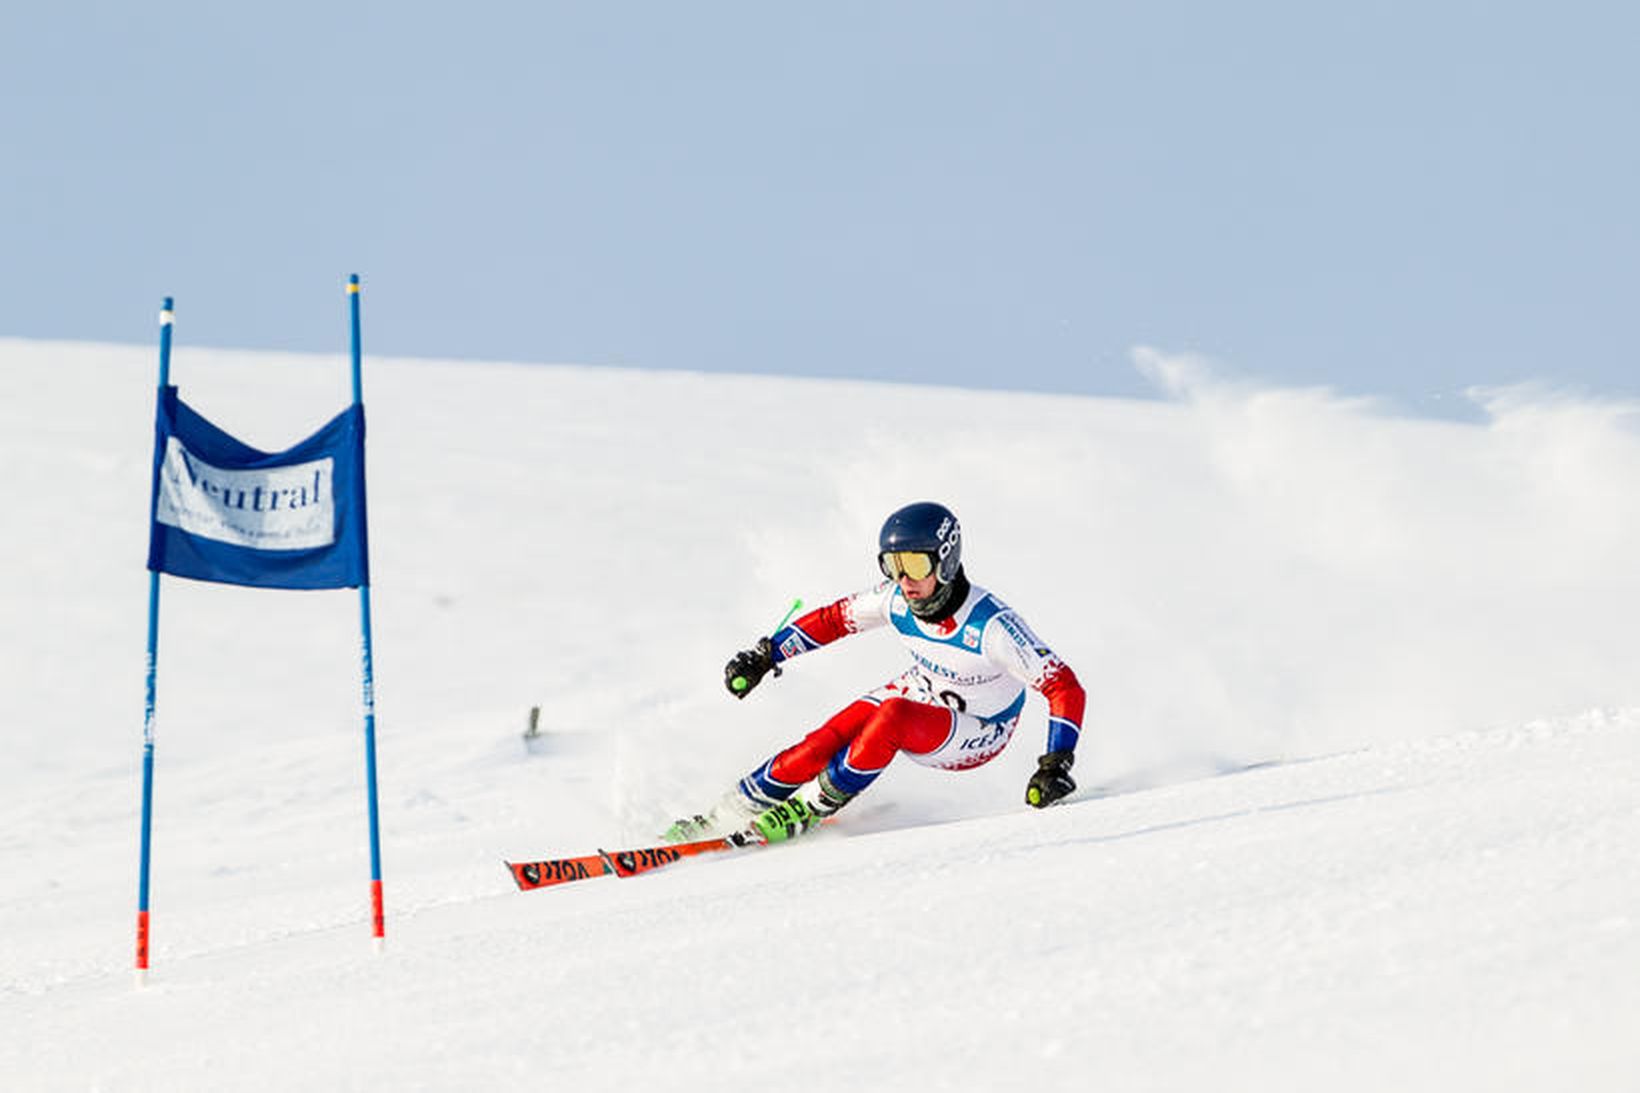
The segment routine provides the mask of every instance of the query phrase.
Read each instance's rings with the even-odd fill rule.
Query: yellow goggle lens
[[[934,557],[928,553],[917,551],[884,552],[880,557],[880,566],[884,575],[893,580],[898,580],[902,575],[913,580],[923,580],[934,572]]]

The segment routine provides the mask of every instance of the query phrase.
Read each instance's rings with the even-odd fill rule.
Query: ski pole
[[[801,598],[795,598],[786,613],[771,633],[778,633],[803,605]],[[738,694],[743,694],[749,690],[751,683],[745,676],[735,676],[731,682],[731,689]]]
[[[783,617],[772,632],[777,632],[787,624],[796,612],[800,610],[803,606],[803,601],[799,598],[794,598],[793,602]]]

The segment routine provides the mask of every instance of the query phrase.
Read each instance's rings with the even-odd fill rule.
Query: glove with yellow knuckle
[[[1042,808],[1054,803],[1074,792],[1076,784],[1068,773],[1074,761],[1074,753],[1069,750],[1059,750],[1042,755],[1038,762],[1038,768],[1029,779],[1025,797],[1026,803],[1033,807]]]
[[[741,651],[731,658],[725,667],[725,687],[737,698],[744,698],[769,672],[778,677],[782,670],[774,663],[772,642],[767,636],[760,639],[752,649]]]

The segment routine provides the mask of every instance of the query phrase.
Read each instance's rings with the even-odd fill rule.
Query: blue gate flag
[[[161,388],[156,418],[149,570],[205,581],[280,589],[326,589],[369,586],[364,469],[364,416],[362,403],[354,403],[308,438],[282,452],[264,453],[236,439],[182,402],[174,385]]]

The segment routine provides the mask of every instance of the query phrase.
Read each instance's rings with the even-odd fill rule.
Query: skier
[[[1026,685],[1042,694],[1050,706],[1046,749],[1026,787],[1026,803],[1040,809],[1075,791],[1070,773],[1086,698],[1072,670],[1001,599],[969,581],[962,566],[962,537],[957,517],[943,504],[917,501],[891,514],[881,529],[878,560],[885,582],[806,614],[732,658],[725,667],[725,683],[732,695],[742,699],[768,674],[780,675],[782,663],[850,634],[885,626],[893,627],[915,661],[912,669],[851,703],[797,743],[781,751],[739,781],[710,813],[675,822],[664,837],[678,843],[732,830],[770,843],[792,838],[830,816],[869,786],[899,751],[921,764],[951,770],[970,769],[991,760],[1007,746],[1024,707]]]

